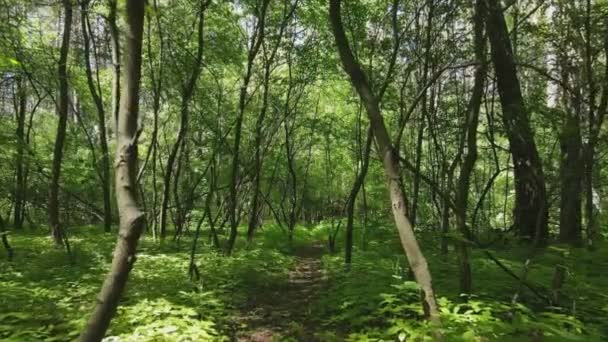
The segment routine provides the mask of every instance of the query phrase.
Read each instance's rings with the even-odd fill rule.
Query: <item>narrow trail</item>
[[[286,339],[309,342],[314,341],[315,323],[311,316],[311,306],[316,296],[320,294],[326,283],[326,277],[322,269],[321,258],[325,248],[321,243],[295,249],[293,253],[297,259],[294,266],[289,272],[289,278],[287,283],[273,284],[272,290],[250,298],[239,320],[239,324],[247,327],[237,334],[236,341],[241,342],[262,342],[281,341]]]

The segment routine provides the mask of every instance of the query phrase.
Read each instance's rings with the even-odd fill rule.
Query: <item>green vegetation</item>
[[[220,341],[253,342],[290,341],[608,341],[608,275],[608,166],[608,128],[608,0],[40,0],[0,0],[0,341]]]
[[[326,246],[322,246],[320,269],[325,274],[305,305],[296,307],[291,304],[303,304],[298,297],[303,295],[302,290],[290,291],[290,274],[301,258],[297,251],[320,243],[327,232],[324,226],[300,227],[292,250],[286,243],[284,233],[271,225],[261,232],[255,247],[238,249],[232,257],[226,259],[205,242],[195,259],[202,276],[200,280],[189,280],[188,272],[190,233],[180,243],[166,242],[162,247],[149,238],[142,239],[136,268],[132,272],[128,287],[107,336],[119,336],[122,341],[181,341],[194,340],[225,341],[273,328],[276,340],[297,340],[342,341],[393,341],[405,336],[407,340],[429,336],[429,327],[422,318],[417,286],[408,275],[408,266],[390,225],[370,225],[367,247],[357,246],[351,270],[345,273],[342,254],[330,254]],[[556,261],[565,262],[569,272],[564,290],[564,307],[549,307],[528,290],[522,289],[517,304],[511,300],[521,285],[478,251],[472,255],[476,294],[465,301],[453,286],[458,271],[453,262],[443,260],[433,240],[424,241],[438,293],[446,338],[451,341],[512,341],[531,340],[542,335],[547,341],[601,341],[608,331],[604,317],[608,312],[608,298],[602,293],[608,282],[600,272],[608,266],[608,254],[605,247],[592,252],[564,247],[569,253],[566,260],[561,259],[561,250],[548,250],[534,257],[529,270],[535,286],[548,294]],[[30,233],[17,235],[11,240],[17,252],[12,264],[2,260],[2,283],[0,338],[7,341],[69,341],[76,337],[84,325],[91,301],[110,262],[113,237],[104,234],[98,225],[70,229],[73,251],[73,263],[67,263],[65,252],[55,248],[46,236]],[[491,251],[515,272],[521,272],[528,251],[524,246],[508,245]],[[279,301],[290,316],[282,317],[280,313],[261,318],[251,317],[255,310],[279,311]],[[303,326],[314,327],[314,331],[304,331]],[[309,312],[304,320],[302,312]]]

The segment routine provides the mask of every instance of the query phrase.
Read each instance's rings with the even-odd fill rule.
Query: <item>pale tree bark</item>
[[[80,336],[78,341],[100,341],[103,337],[117,308],[119,300],[125,287],[131,269],[136,259],[136,247],[145,224],[145,215],[139,208],[137,194],[137,154],[139,96],[141,72],[141,58],[144,9],[145,0],[126,0],[126,42],[124,60],[124,69],[120,112],[118,119],[116,163],[116,196],[119,213],[120,223],[118,236],[111,267],[102,287],[92,314]]]
[[[83,38],[85,66],[85,71],[87,80],[87,84],[97,111],[98,117],[99,143],[101,151],[101,158],[99,168],[101,168],[100,177],[100,181],[102,189],[104,208],[104,228],[105,232],[111,232],[112,217],[111,198],[110,169],[109,152],[106,133],[106,121],[105,110],[101,94],[101,90],[99,83],[95,85],[91,64],[90,42],[94,38],[89,36],[90,30],[88,12],[89,0],[81,0],[81,26]]]
[[[492,57],[502,109],[504,127],[509,143],[514,165],[515,185],[515,197],[514,224],[520,236],[533,240],[535,244],[545,244],[548,236],[548,206],[544,176],[540,157],[536,145],[530,123],[529,113],[524,102],[518,77],[510,39],[502,8],[499,0],[485,0],[487,8],[486,24],[488,34],[492,49]]]
[[[405,195],[400,177],[400,170],[399,159],[393,146],[381,113],[378,100],[371,87],[367,77],[361,67],[355,59],[348,42],[343,26],[340,11],[340,0],[330,0],[329,12],[332,29],[342,64],[346,72],[349,76],[352,84],[358,93],[366,109],[384,168],[385,173],[387,177],[393,215],[403,248],[416,279],[422,290],[424,300],[423,305],[425,312],[436,326],[440,324],[440,315],[432,284],[432,279],[427,262],[419,246],[411,223],[407,215]],[[438,329],[435,334],[440,337]]]
[[[119,32],[117,22],[117,0],[108,0],[109,9],[108,24],[110,32],[112,60],[113,77],[112,82],[112,110],[114,121],[116,126],[118,122],[118,116],[120,104],[120,74],[121,70],[120,59],[120,43]]]
[[[52,239],[56,245],[63,245],[65,238],[59,217],[59,205],[58,201],[59,189],[59,184],[63,155],[63,151],[66,134],[69,101],[68,88],[68,83],[67,62],[70,43],[72,20],[72,5],[71,0],[63,0],[64,14],[63,33],[57,73],[59,82],[59,94],[57,107],[58,123],[53,155],[51,182],[49,189],[48,213]]]

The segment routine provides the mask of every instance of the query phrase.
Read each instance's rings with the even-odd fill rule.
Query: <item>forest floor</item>
[[[417,284],[409,278],[408,265],[392,225],[376,224],[363,245],[357,238],[350,271],[345,272],[342,240],[337,241],[338,251],[329,253],[325,240],[332,225],[310,227],[298,226],[291,249],[283,230],[269,225],[259,232],[253,245],[248,246],[244,238],[239,239],[233,255],[226,257],[201,236],[195,258],[201,277],[193,280],[188,274],[192,237],[191,231],[179,241],[166,240],[162,245],[148,236],[143,237],[138,249],[138,258],[105,341],[136,342],[172,342],[189,341],[248,342],[301,341],[337,342],[421,340],[430,335],[430,327],[423,318]],[[534,256],[529,268],[528,282],[540,293],[549,296],[556,265],[564,265],[568,270],[560,305],[549,305],[524,288],[517,304],[512,303],[513,294],[521,287],[518,281],[504,272],[480,250],[470,251],[475,294],[464,301],[458,290],[458,272],[453,249],[446,257],[441,255],[437,236],[431,232],[418,235],[430,265],[442,315],[443,328],[447,341],[537,341],[541,334],[544,341],[608,341],[608,277],[604,274],[608,267],[608,243],[602,243],[593,251],[554,245]],[[10,233],[10,241],[16,253],[11,263],[0,253],[0,341],[74,341],[84,324],[110,265],[116,234],[104,234],[99,226],[72,227],[69,232],[73,255],[71,262],[63,249],[54,247],[46,232],[41,229]],[[491,253],[516,274],[522,274],[530,247],[511,243],[493,246]]]
[[[238,342],[265,342],[283,340],[289,335],[300,341],[313,341],[316,323],[312,315],[311,306],[318,298],[326,284],[327,278],[322,268],[321,258],[325,251],[325,247],[322,243],[318,242],[308,246],[299,246],[294,249],[295,263],[289,271],[286,283],[274,284],[271,290],[260,293],[254,293],[247,301],[242,311],[242,316],[236,318],[238,322],[247,326],[248,331],[239,333],[237,338]]]

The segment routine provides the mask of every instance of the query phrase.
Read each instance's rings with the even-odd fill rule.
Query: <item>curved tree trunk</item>
[[[139,95],[141,72],[141,59],[144,6],[145,0],[127,0],[126,7],[126,20],[127,24],[123,82],[121,101],[121,107],[118,120],[116,163],[116,197],[118,206],[120,222],[119,232],[111,267],[98,296],[95,308],[79,338],[79,341],[100,341],[103,337],[116,310],[118,303],[126,284],[130,272],[136,259],[136,249],[139,238],[143,230],[145,221],[145,214],[139,209],[137,194],[137,154]]]
[[[59,205],[58,201],[59,187],[59,183],[65,138],[66,134],[68,111],[68,87],[67,62],[70,42],[72,21],[72,7],[71,0],[63,0],[64,12],[63,34],[60,52],[60,57],[58,65],[59,94],[57,110],[58,120],[57,131],[53,154],[52,172],[49,193],[48,213],[52,239],[56,245],[64,245],[64,234],[59,219]]]
[[[383,120],[378,101],[372,90],[367,77],[354,57],[345,34],[340,13],[340,0],[330,0],[330,19],[336,43],[342,64],[354,87],[357,91],[366,109],[379,150],[380,155],[388,182],[388,190],[390,194],[392,211],[401,242],[416,279],[422,290],[424,299],[423,305],[425,312],[434,324],[439,325],[440,321],[439,311],[432,285],[432,279],[427,262],[419,246],[411,223],[407,215],[406,200],[400,177],[400,169],[399,160]]]

